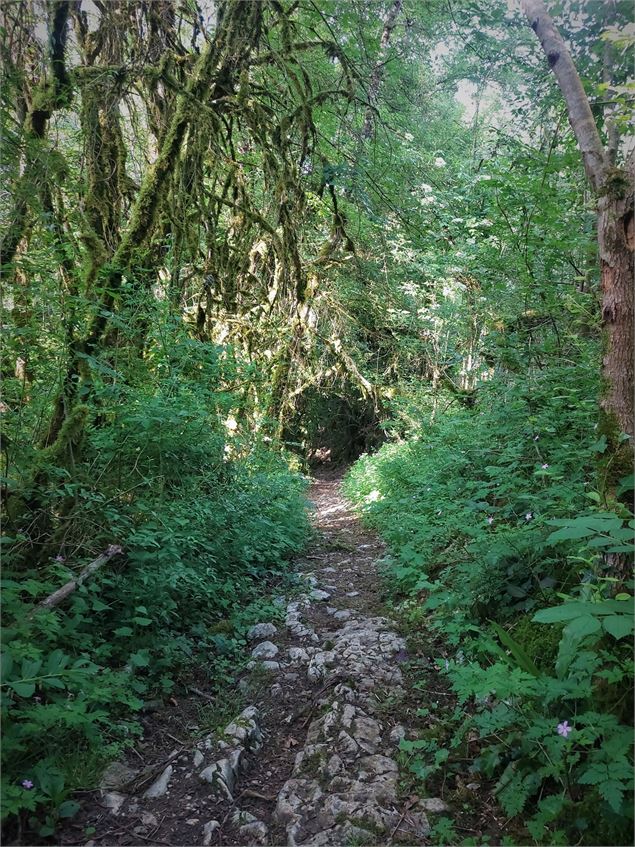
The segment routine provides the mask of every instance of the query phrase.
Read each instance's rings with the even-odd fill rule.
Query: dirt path
[[[181,749],[177,746],[149,773],[111,769],[96,808],[82,815],[81,826],[96,828],[88,844],[252,845],[348,845],[400,843],[423,844],[429,829],[426,811],[440,811],[438,800],[409,800],[401,793],[397,747],[406,730],[395,717],[395,705],[404,694],[400,663],[408,659],[404,641],[397,633],[395,623],[383,615],[375,565],[383,551],[381,543],[361,527],[340,493],[341,475],[324,472],[313,484],[310,495],[315,507],[314,523],[319,534],[310,554],[295,563],[306,584],[302,594],[287,601],[284,626],[263,622],[250,630],[253,660],[251,671],[239,684],[249,705],[221,732]]]

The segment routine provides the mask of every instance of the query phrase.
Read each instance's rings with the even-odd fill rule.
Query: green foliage
[[[27,524],[15,523],[4,541],[2,690],[3,698],[3,818],[35,814],[32,823],[43,837],[76,808],[66,799],[73,788],[94,785],[105,762],[137,737],[135,714],[145,700],[164,695],[187,681],[191,672],[206,673],[214,684],[225,685],[240,662],[245,630],[259,613],[277,614],[260,599],[283,578],[287,559],[304,545],[308,529],[301,477],[291,474],[283,457],[252,437],[242,437],[225,426],[227,415],[240,408],[240,397],[224,388],[236,366],[230,351],[189,340],[176,325],[169,346],[150,347],[145,374],[137,370],[134,381],[115,383],[106,368],[93,370],[100,374],[81,459],[70,472],[47,457],[48,484],[39,503],[57,517],[50,529],[49,560],[25,562],[24,549],[32,543]],[[33,611],[33,605],[70,579],[92,549],[96,554],[114,542],[125,551],[53,611]],[[92,762],[89,773],[76,771],[76,758]],[[14,471],[29,472],[26,463]]]
[[[416,437],[407,443],[386,445],[376,455],[362,457],[346,477],[346,491],[363,515],[391,544],[385,571],[407,610],[416,602],[427,616],[412,619],[411,625],[430,626],[456,647],[455,658],[438,662],[460,700],[457,710],[446,718],[450,741],[441,749],[434,739],[401,742],[415,776],[424,781],[440,770],[458,772],[466,738],[478,738],[479,750],[469,768],[476,778],[490,782],[505,815],[520,818],[534,843],[626,844],[632,821],[632,669],[633,597],[620,586],[614,563],[632,558],[632,515],[621,505],[605,502],[590,487],[596,441],[592,428],[594,388],[589,377],[563,389],[563,373],[553,366],[545,374],[482,384],[476,410],[456,412],[432,424],[424,419]]]

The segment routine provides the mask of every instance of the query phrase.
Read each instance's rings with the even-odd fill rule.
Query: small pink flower
[[[568,722],[567,720],[557,725],[557,731],[560,736],[567,738],[571,731],[572,731],[573,727],[569,726]]]
[[[487,523],[490,525],[492,525],[494,521],[494,519],[492,516],[488,516],[487,519]]]
[[[547,463],[543,463],[541,466],[542,469],[547,469],[551,466]]]
[[[33,789],[34,785],[32,781],[28,779],[24,779],[23,781],[22,779],[21,785],[24,789],[29,790]]]
[[[533,518],[533,513],[529,512],[525,514],[525,520],[527,521],[531,521]]]
[[[55,561],[59,563],[64,563],[66,558],[60,555],[58,555],[55,557]]]

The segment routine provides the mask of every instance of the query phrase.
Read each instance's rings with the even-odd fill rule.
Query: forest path
[[[159,761],[148,778],[117,786],[117,775],[101,792],[98,809],[83,817],[83,825],[96,828],[88,844],[252,845],[300,845],[423,844],[429,829],[426,811],[441,812],[444,804],[436,798],[424,800],[402,796],[397,749],[407,729],[400,722],[400,705],[406,693],[400,664],[408,658],[404,639],[399,636],[395,622],[383,615],[376,564],[384,551],[381,542],[362,527],[341,494],[341,472],[324,470],[314,481],[310,493],[316,537],[309,553],[294,563],[305,584],[302,594],[287,600],[284,626],[263,622],[251,630],[253,667],[239,685],[249,705],[226,728]]]

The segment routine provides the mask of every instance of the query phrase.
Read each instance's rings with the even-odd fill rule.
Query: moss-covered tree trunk
[[[119,295],[125,275],[135,275],[135,263],[138,253],[151,235],[166,196],[168,181],[174,169],[188,129],[203,109],[210,109],[219,116],[227,109],[243,68],[258,45],[264,5],[246,0],[228,0],[219,7],[217,32],[202,54],[189,83],[176,99],[172,117],[169,121],[156,160],[148,169],[130,213],[128,225],[113,255],[96,268],[96,281],[104,294],[87,333],[70,345],[68,368],[44,440],[46,447],[53,446],[64,430],[64,422],[72,415],[80,379],[88,357],[94,356],[101,344],[107,325],[109,313]]]

